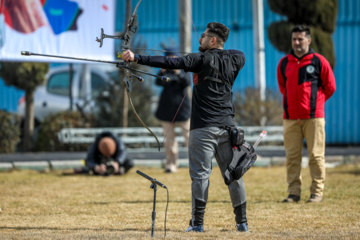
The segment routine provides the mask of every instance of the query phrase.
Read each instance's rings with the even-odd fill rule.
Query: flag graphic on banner
[[[63,55],[64,54],[80,55],[86,58],[95,57],[105,57],[109,60],[114,58],[113,46],[109,45],[106,49],[99,50],[96,42],[91,40],[96,38],[99,34],[101,28],[105,28],[110,34],[114,32],[115,22],[115,0],[10,0],[0,0],[0,60],[22,60],[20,52],[25,50],[47,54]],[[39,58],[30,61],[46,61]]]

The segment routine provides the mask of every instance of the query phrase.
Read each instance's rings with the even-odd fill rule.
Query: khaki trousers
[[[166,159],[165,168],[166,170],[170,170],[172,172],[176,172],[177,170],[178,165],[177,161],[178,157],[178,144],[176,140],[176,136],[175,129],[176,127],[180,127],[182,131],[182,135],[184,136],[185,140],[185,144],[186,148],[188,146],[189,136],[190,122],[190,118],[189,120],[180,122],[175,122],[172,124],[169,122],[165,121],[161,121],[161,124],[163,129],[164,137],[166,137],[165,141]]]
[[[305,139],[307,146],[309,158],[309,163],[310,173],[312,180],[310,191],[311,194],[315,194],[319,196],[323,195],[325,176],[325,122],[324,118],[315,118],[311,119],[289,120],[285,119],[283,120],[284,132],[284,144],[286,153],[287,181],[289,194],[293,194],[299,196],[301,195],[301,185],[302,181],[301,174],[301,163],[302,157],[303,139]]]

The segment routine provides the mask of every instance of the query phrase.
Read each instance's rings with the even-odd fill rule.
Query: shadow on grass
[[[327,175],[340,174],[349,174],[357,176],[360,176],[360,169],[357,169],[349,171],[346,170],[342,171],[338,171],[328,172]]]
[[[147,229],[127,228],[123,229],[119,229],[105,228],[107,229],[101,228],[67,228],[47,227],[20,227],[22,226],[14,227],[1,227],[0,225],[0,230],[40,230],[59,231],[67,231],[71,230],[76,231],[102,231],[107,230],[105,231],[123,232],[130,231],[143,232],[147,232],[151,231],[151,227]],[[180,230],[176,230],[166,229],[166,232],[181,232]],[[157,230],[160,231],[164,231],[162,230]]]
[[[123,175],[101,175],[86,173],[81,173],[67,172],[63,172],[59,174],[56,176],[61,177],[76,176],[93,177],[99,178],[104,177],[102,178],[118,177],[125,176]]]
[[[153,200],[137,200],[135,201],[113,201],[103,202],[105,201],[97,202],[89,202],[90,204],[99,205],[116,204],[124,203],[127,204],[131,204],[148,203],[153,203]],[[231,203],[231,201],[225,200],[211,200],[206,203]],[[177,200],[173,201],[169,201],[169,203],[191,203],[191,201],[189,200]],[[162,200],[156,200],[157,203],[165,203],[168,201]]]
[[[92,231],[97,232],[97,233],[101,231],[118,232],[142,232],[146,233],[152,231],[152,229],[150,226],[148,229],[128,228],[121,229],[119,228],[105,228],[107,229],[101,228],[67,228],[47,227],[1,227],[0,225],[0,231],[3,230],[9,230],[26,231],[30,230],[47,231]],[[180,233],[184,232],[182,230],[170,229],[166,228],[166,233],[172,232],[175,233]],[[158,233],[164,232],[164,229],[160,229],[155,231]]]

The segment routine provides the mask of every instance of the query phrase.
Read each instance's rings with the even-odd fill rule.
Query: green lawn
[[[303,169],[303,189],[300,203],[294,204],[284,204],[280,202],[287,196],[286,187],[285,167],[273,167],[269,168],[253,167],[244,177],[247,194],[248,218],[250,234],[236,232],[234,218],[228,191],[222,179],[218,168],[214,167],[210,182],[209,200],[205,216],[204,233],[184,233],[190,219],[191,203],[190,180],[187,168],[181,168],[177,174],[166,174],[159,168],[134,167],[126,176],[99,177],[79,175],[65,176],[59,171],[43,173],[26,170],[0,173],[0,239],[142,239],[151,238],[153,199],[154,192],[149,181],[136,173],[137,169],[157,179],[168,187],[170,200],[168,208],[166,226],[166,238],[171,239],[238,239],[242,237],[249,239],[360,239],[360,165],[346,165],[340,167],[328,169],[323,202],[319,204],[308,204],[310,182],[309,169]],[[167,194],[165,189],[158,187],[157,191],[155,233],[155,239],[164,238],[164,225]]]

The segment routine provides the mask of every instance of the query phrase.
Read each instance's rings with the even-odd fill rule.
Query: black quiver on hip
[[[225,172],[224,177],[224,178],[226,185],[228,185],[235,180],[239,179],[252,167],[255,162],[257,158],[257,156],[254,149],[251,144],[248,143],[244,141],[243,145],[238,146],[234,146],[233,151],[233,158],[229,166]]]

